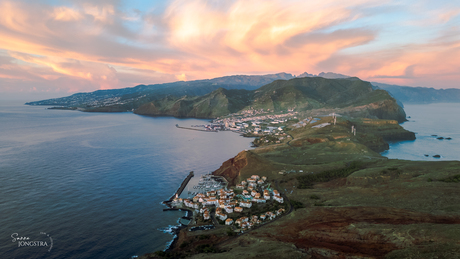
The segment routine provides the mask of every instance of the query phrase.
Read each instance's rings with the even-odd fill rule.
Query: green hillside
[[[298,112],[319,109],[334,109],[338,112],[353,116],[387,119],[393,119],[401,122],[405,120],[405,112],[387,92],[382,90],[374,90],[369,82],[363,81],[357,78],[337,79],[327,79],[319,77],[310,78],[306,77],[287,80],[278,80],[252,91],[242,90],[229,90],[221,88],[203,96],[195,97],[174,97],[170,96],[141,105],[134,113],[157,116],[164,115],[180,117],[214,118],[250,109],[261,109],[280,112],[290,109]]]

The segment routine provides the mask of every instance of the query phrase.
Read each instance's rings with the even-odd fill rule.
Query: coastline
[[[177,243],[179,239],[179,234],[182,230],[187,228],[188,226],[181,223],[179,218],[179,225],[178,225],[173,228],[171,228],[171,231],[174,236],[171,242],[167,244],[167,248],[163,251],[166,252],[170,252],[177,248]],[[171,207],[170,203],[175,196],[176,192],[169,200],[164,202],[165,205],[169,207],[169,209],[163,209],[163,211],[174,210],[183,210],[179,208],[177,208]],[[241,136],[247,138],[252,138],[257,137],[259,136],[253,135],[249,135],[242,133],[244,132],[235,132],[237,133]],[[290,214],[293,210],[293,205],[289,202],[290,206],[290,208],[289,212],[284,215],[286,215]],[[282,196],[287,200],[285,201],[290,201],[289,200],[285,193],[282,193]],[[192,211],[187,209],[183,209],[185,210],[189,213],[193,215]],[[257,229],[272,222],[269,222],[261,226],[256,227],[256,230]],[[258,148],[259,148],[260,147],[253,143],[253,147]],[[175,126],[179,128],[190,129],[188,128],[180,127],[177,125]],[[190,127],[191,130],[205,131],[204,130],[192,129]],[[214,173],[219,170],[218,168],[217,170],[213,172],[213,175],[217,175]],[[224,178],[228,183],[229,181],[225,176]],[[291,136],[291,141],[295,139]],[[266,146],[260,146],[261,149],[265,147]],[[287,143],[287,145],[291,146],[290,143]],[[387,157],[382,157],[382,159],[386,158]],[[396,123],[399,125],[402,123]],[[184,181],[184,183],[187,179],[187,177]],[[234,132],[236,131],[231,131]],[[405,140],[400,140],[403,141]]]

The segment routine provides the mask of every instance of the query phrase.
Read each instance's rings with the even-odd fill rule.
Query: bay
[[[459,160],[460,160],[460,103],[434,103],[436,104],[414,105],[405,105],[404,109],[408,117],[408,121],[401,124],[405,129],[416,133],[416,140],[412,141],[390,142],[390,149],[381,154],[387,157],[394,159],[399,159],[421,161]],[[440,155],[440,158],[434,158],[435,155]],[[436,139],[443,136],[442,140]],[[446,139],[450,136],[451,140]]]
[[[60,110],[49,110],[39,106],[26,106],[16,102],[1,102],[0,107],[0,218],[0,258],[125,258],[165,249],[173,236],[162,231],[177,224],[184,212],[174,211],[163,212],[161,202],[171,196],[192,169],[196,176],[215,170],[225,161],[245,149],[250,149],[252,139],[242,137],[232,132],[213,133],[179,129],[175,125],[187,126],[208,123],[204,120],[140,116],[130,113],[88,113]],[[48,253],[49,243],[47,247],[20,247],[10,237],[14,233],[34,239],[45,237],[39,233],[45,233],[53,239],[53,247]]]

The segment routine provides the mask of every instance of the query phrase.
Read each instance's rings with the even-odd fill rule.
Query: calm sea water
[[[245,149],[249,149],[252,139],[244,138],[232,132],[211,133],[177,129],[174,124],[185,126],[204,124],[205,120],[143,117],[130,113],[88,113],[58,110],[47,110],[43,107],[25,106],[20,103],[10,103],[1,101],[0,109],[0,258],[124,258],[165,249],[167,243],[172,240],[172,235],[160,231],[176,224],[184,212],[163,212],[161,202],[171,196],[191,169],[198,175],[217,169],[223,162]],[[47,241],[47,247],[18,247],[18,241],[12,242],[13,232],[22,237],[29,237],[31,241]],[[48,253],[52,237],[53,247]]]
[[[438,104],[420,105],[405,105],[404,110],[405,110],[409,120],[401,125],[406,129],[416,133],[416,140],[390,143],[390,149],[381,154],[388,157],[396,159],[433,161],[444,160],[460,160],[460,104],[456,103],[436,103]],[[451,137],[451,140],[438,140],[437,137]],[[433,158],[434,155],[440,155],[442,158]],[[431,135],[438,135],[436,137]]]

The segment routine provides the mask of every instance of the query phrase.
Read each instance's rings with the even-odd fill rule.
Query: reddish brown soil
[[[380,257],[398,248],[394,243],[389,242],[387,237],[376,232],[370,232],[363,234],[349,227],[351,224],[364,222],[374,224],[393,224],[391,225],[426,223],[443,224],[460,224],[460,218],[433,215],[400,209],[380,207],[347,207],[345,208],[316,208],[303,219],[293,220],[283,225],[273,228],[274,233],[270,236],[282,242],[289,242],[295,244],[299,249],[320,248],[324,248],[336,251],[343,255],[350,254],[367,256]]]
[[[213,172],[213,175],[223,176],[224,177],[228,180],[230,185],[232,186],[236,185],[237,178],[240,173],[241,169],[245,167],[248,164],[247,153],[246,151],[241,151],[237,156],[226,161],[225,161],[219,169]]]

